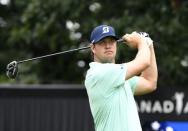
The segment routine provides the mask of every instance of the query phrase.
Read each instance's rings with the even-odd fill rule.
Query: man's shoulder
[[[88,69],[86,74],[94,74],[98,75],[103,74],[103,75],[111,73],[113,74],[114,71],[114,73],[125,69],[126,69],[126,67],[125,63],[121,64],[109,63],[104,63],[92,62],[88,65],[90,65],[90,68]]]

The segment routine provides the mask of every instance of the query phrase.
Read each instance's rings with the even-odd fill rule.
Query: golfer
[[[139,118],[136,104],[134,99],[134,95],[142,95],[156,90],[157,80],[158,75],[154,50],[152,42],[148,43],[144,36],[136,32],[130,34],[126,34],[122,37],[123,39],[129,47],[139,49],[135,57],[132,61],[126,63],[116,64],[115,61],[117,42],[116,43],[117,37],[113,27],[106,25],[100,25],[93,29],[90,40],[91,40],[91,49],[93,56],[93,62],[89,63],[90,68],[87,72],[85,80],[85,86],[88,94],[91,111],[94,119],[95,129],[97,131],[142,131],[141,126]]]

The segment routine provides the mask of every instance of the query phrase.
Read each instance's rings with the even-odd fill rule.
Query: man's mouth
[[[105,51],[105,54],[112,54],[114,52],[112,51]]]

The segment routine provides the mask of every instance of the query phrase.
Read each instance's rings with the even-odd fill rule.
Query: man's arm
[[[140,73],[143,72],[150,64],[150,51],[149,47],[146,42],[138,33],[134,32],[131,34],[125,34],[127,35],[123,36],[123,39],[125,39],[128,45],[129,46],[135,48],[139,49],[138,50],[137,54],[134,60],[130,61],[131,62],[126,63],[127,68],[126,77],[125,75],[125,80],[126,80],[136,75],[142,74]]]
[[[139,78],[139,80],[134,94],[137,95],[141,95],[149,93],[155,90],[156,90],[157,86],[158,72],[157,67],[155,54],[153,44],[151,44],[150,47],[151,56],[150,60],[151,58],[150,62],[150,66],[142,72]]]

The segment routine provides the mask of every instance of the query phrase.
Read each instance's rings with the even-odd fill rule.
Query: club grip
[[[117,43],[126,42],[125,40],[121,38],[122,39],[118,39],[117,42]]]

